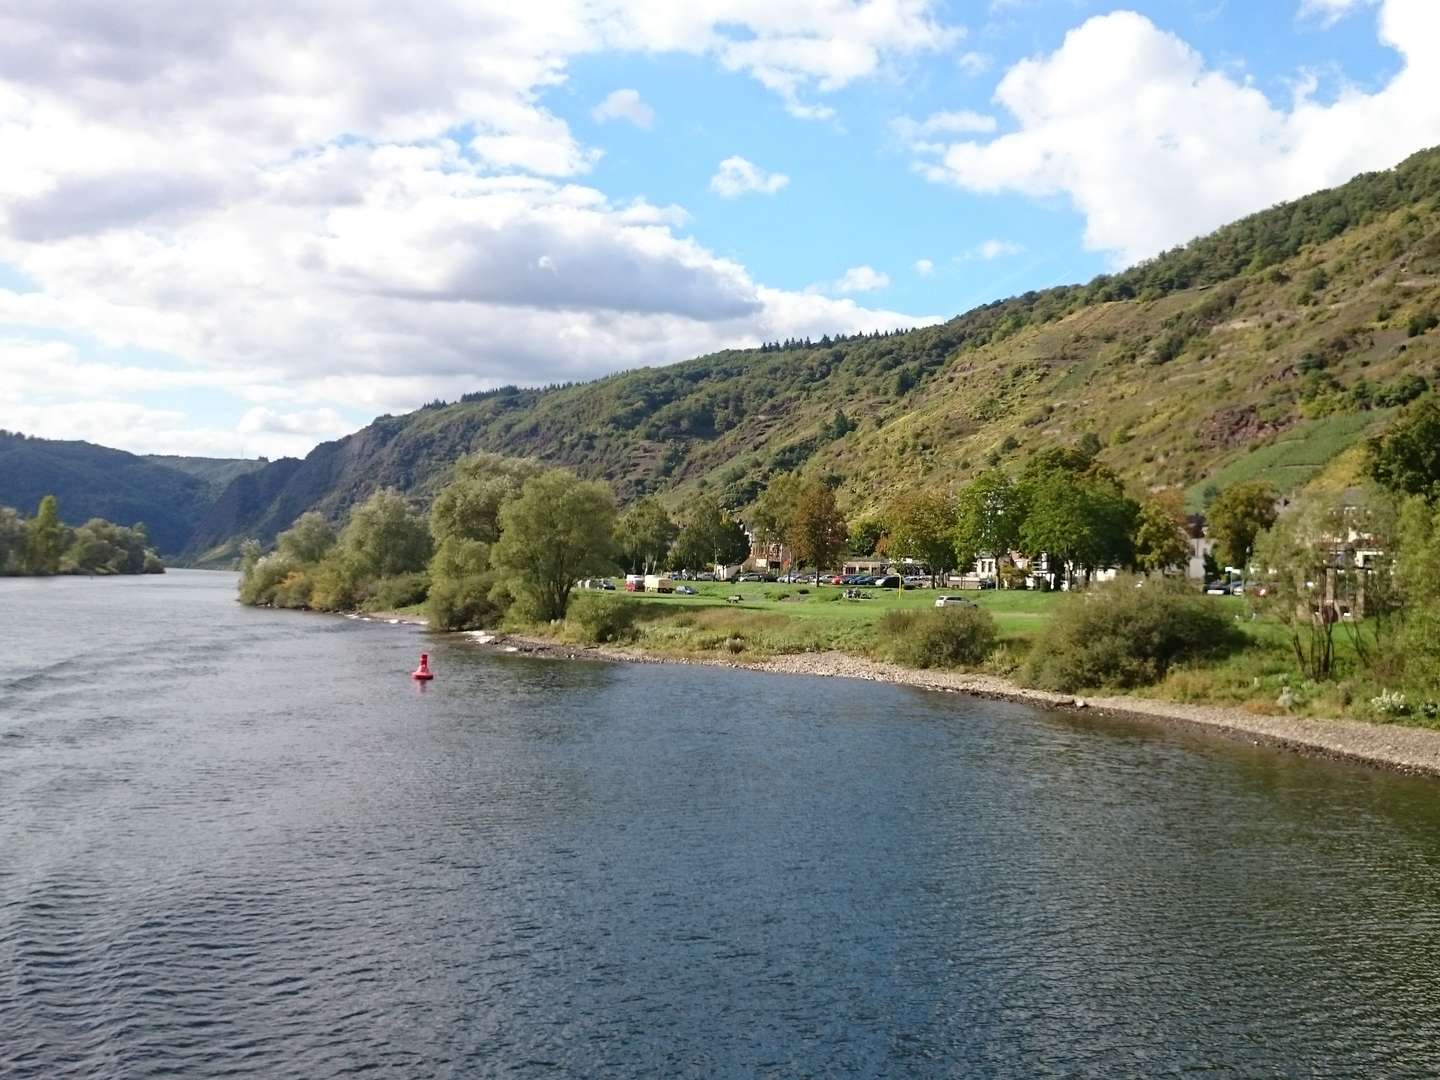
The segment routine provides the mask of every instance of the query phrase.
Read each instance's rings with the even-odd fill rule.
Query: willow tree
[[[579,579],[610,572],[613,567],[613,539],[616,511],[613,495],[604,484],[580,481],[570,472],[558,469],[545,472],[525,482],[518,497],[503,504],[500,511],[500,536],[491,553],[494,566],[508,575],[510,590],[534,617],[549,621],[564,618],[572,590]]]

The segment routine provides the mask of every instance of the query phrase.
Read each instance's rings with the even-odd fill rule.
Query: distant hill
[[[455,459],[475,449],[535,457],[611,483],[623,500],[655,492],[679,508],[698,492],[717,493],[732,507],[750,503],[774,473],[799,468],[836,479],[848,510],[863,513],[909,485],[957,485],[990,463],[1016,463],[1043,445],[1099,440],[1100,456],[1138,489],[1177,486],[1198,506],[1210,487],[1262,476],[1288,491],[1313,483],[1344,484],[1354,477],[1363,438],[1440,376],[1440,174],[1440,151],[1431,149],[1391,169],[1261,212],[1121,273],[990,303],[937,326],[902,333],[767,344],[567,386],[538,389],[504,388],[377,420],[350,436],[320,445],[305,458],[262,462],[133,456],[97,446],[0,436],[0,502],[29,508],[53,490],[68,521],[97,515],[125,523],[143,519],[160,549],[223,562],[250,535],[269,541],[308,508],[337,518],[380,486],[395,486],[423,501],[444,481]]]
[[[264,457],[253,459],[233,459],[151,454],[142,456],[152,463],[181,471],[204,480],[217,497],[237,478],[260,469],[269,463],[269,459]]]
[[[474,449],[534,457],[611,482],[623,500],[654,492],[678,505],[698,491],[718,492],[732,506],[748,504],[774,473],[799,467],[837,478],[852,513],[876,505],[907,485],[960,483],[991,462],[1015,462],[1040,446],[1095,436],[1103,457],[1138,489],[1178,485],[1197,505],[1210,485],[1261,475],[1287,491],[1323,479],[1341,483],[1357,464],[1357,444],[1437,375],[1440,335],[1427,318],[1440,310],[1440,151],[1431,149],[1389,170],[1262,212],[1121,273],[985,305],[941,325],[903,333],[780,343],[549,389],[505,388],[399,416],[383,416],[359,432],[239,478],[198,525],[193,547],[224,555],[241,536],[272,537],[308,508],[336,517],[376,488],[392,485],[424,499],[442,482],[455,458]]]
[[[49,440],[0,431],[0,503],[33,514],[41,498],[48,493],[57,496],[62,519],[76,526],[95,516],[125,525],[144,522],[152,545],[162,554],[176,555],[188,547],[195,526],[217,496],[217,482],[239,463],[256,470],[264,463],[216,461],[212,470],[204,459],[147,458],[81,441]],[[163,462],[185,462],[186,469]]]

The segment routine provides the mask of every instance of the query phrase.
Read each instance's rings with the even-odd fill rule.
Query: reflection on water
[[[1440,1024],[1440,808],[1435,784],[1127,723],[863,683],[680,667],[620,666],[487,655],[463,640],[428,638],[409,628],[236,607],[228,575],[174,573],[158,580],[0,581],[0,1068],[5,1076],[609,1075],[1124,1076],[1194,1071],[1221,1076],[1434,1076]],[[407,675],[425,646],[438,679],[422,691]]]

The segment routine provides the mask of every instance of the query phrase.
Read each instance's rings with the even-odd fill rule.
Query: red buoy
[[[412,678],[418,680],[430,680],[435,677],[428,667],[428,654],[422,653],[420,656],[419,666],[412,674]]]

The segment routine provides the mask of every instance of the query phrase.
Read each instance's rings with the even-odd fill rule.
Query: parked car
[[[694,580],[699,581],[715,581],[715,575],[711,572],[706,571],[706,572],[695,573]]]
[[[904,585],[908,588],[921,588],[928,587],[930,583],[930,578],[920,575],[908,575],[903,578]]]
[[[946,594],[937,596],[934,602],[934,606],[938,608],[951,606],[976,607],[975,603],[967,598],[956,595],[950,595]]]
[[[847,577],[842,575],[832,575],[824,580],[833,585],[842,585],[847,583]]]
[[[735,580],[738,582],[749,582],[756,583],[764,581],[764,575],[757,572],[746,572],[737,576]]]
[[[624,588],[626,592],[645,592],[645,579],[644,575],[636,575],[632,574],[626,576]]]
[[[602,590],[609,591],[615,591],[616,587],[614,583],[607,579],[601,579],[598,583],[597,587]]]
[[[978,587],[980,590],[995,589],[997,588],[997,582],[992,578],[983,578],[985,579],[980,579]]]
[[[897,575],[886,575],[875,579],[869,584],[873,587],[878,588],[900,588],[902,584],[902,579]]]
[[[685,584],[675,586],[674,591],[676,595],[686,595],[690,596],[697,595],[697,590],[690,586]]]

